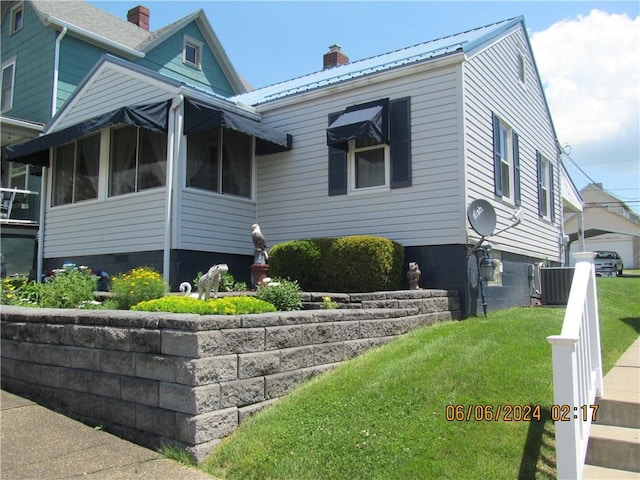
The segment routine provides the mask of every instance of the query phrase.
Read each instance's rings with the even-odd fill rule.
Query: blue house
[[[361,234],[384,236],[404,244],[407,261],[417,261],[423,273],[421,287],[458,290],[469,315],[477,313],[481,302],[476,247],[489,234],[474,230],[466,212],[475,201],[487,202],[495,216],[489,248],[483,250],[495,269],[485,288],[491,308],[531,304],[536,293],[535,272],[542,264],[559,265],[564,262],[563,212],[567,195],[557,138],[522,17],[518,17],[354,62],[336,44],[323,56],[323,70],[257,90],[229,95],[227,91],[203,91],[201,84],[172,74],[145,59],[104,55],[47,125],[41,138],[5,149],[5,158],[44,165],[44,236],[38,258],[42,269],[54,266],[69,258],[113,273],[146,264],[158,267],[174,288],[212,263],[228,263],[232,274],[241,279],[248,277],[253,250],[250,238],[250,224],[259,222],[271,245],[293,239]]]
[[[15,144],[39,135],[43,128],[65,103],[103,55],[108,54],[177,80],[186,82],[205,92],[227,97],[246,92],[246,87],[232,65],[202,10],[197,11],[159,30],[149,31],[150,10],[142,6],[133,7],[123,20],[82,1],[27,1],[2,1],[1,57],[2,77],[1,118],[2,146]],[[2,216],[2,248],[9,273],[28,273],[32,266],[40,215],[41,165],[2,160]]]

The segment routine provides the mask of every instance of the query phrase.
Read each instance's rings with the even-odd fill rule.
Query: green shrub
[[[273,304],[278,311],[290,311],[302,309],[301,290],[297,281],[274,278],[272,283],[265,285],[261,285],[257,287],[256,297],[269,303]]]
[[[224,292],[228,292],[247,291],[248,289],[246,282],[237,282],[232,274],[228,272],[223,272],[220,278],[219,291]]]
[[[159,298],[166,294],[168,290],[168,286],[161,275],[153,269],[148,267],[135,268],[126,273],[115,276],[112,281],[111,288],[111,292],[115,294],[114,299],[118,309],[122,309],[126,310],[140,302]]]
[[[385,238],[370,236],[349,236],[334,240],[323,259],[321,273],[327,290],[338,292],[365,292],[383,290],[393,290],[400,287],[404,258],[404,248],[398,243]]]
[[[40,286],[34,282],[29,280],[26,275],[13,275],[4,279],[0,285],[0,303],[7,305],[30,306],[38,306],[40,291]]]
[[[320,283],[320,275],[321,251],[318,245],[312,240],[296,240],[275,245],[270,251],[269,266],[270,273],[273,277],[286,278],[297,281],[302,289],[307,290],[313,290],[317,288]]]
[[[211,315],[215,314],[222,315],[246,314],[272,312],[276,311],[274,305],[259,299],[247,296],[227,297],[215,299],[203,300],[199,300],[193,297],[187,296],[170,295],[155,299],[141,302],[131,307],[131,310],[138,311],[166,312],[175,313],[191,313],[203,315]]]
[[[94,300],[94,292],[97,288],[97,284],[98,280],[92,274],[91,270],[85,267],[66,267],[57,271],[46,282],[40,284],[35,287],[35,294],[37,297],[37,305],[46,308],[76,308],[82,303]]]

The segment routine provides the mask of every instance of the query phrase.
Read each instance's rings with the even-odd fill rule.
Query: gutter
[[[136,58],[145,58],[145,53],[139,51],[108,39],[107,38],[96,34],[90,31],[64,21],[52,16],[48,16],[44,19],[47,23],[58,26],[78,35],[107,46],[112,49],[120,52],[128,56]]]
[[[170,108],[169,127],[168,129],[169,135],[167,154],[166,198],[165,213],[165,225],[163,255],[163,278],[167,284],[170,284],[172,224],[173,218],[172,212],[173,202],[174,164],[180,148],[180,133],[182,130],[181,122],[182,116],[179,111],[184,101],[184,96],[180,94],[174,98]]]

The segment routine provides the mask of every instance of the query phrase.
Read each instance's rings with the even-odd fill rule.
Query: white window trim
[[[348,192],[351,194],[356,194],[380,191],[386,191],[390,190],[390,146],[386,144],[379,144],[356,149],[355,140],[350,140],[348,143]],[[363,151],[377,149],[382,147],[384,150],[385,182],[383,185],[378,185],[370,187],[356,187],[356,164],[355,159],[357,151]]]
[[[182,60],[184,64],[200,69],[202,68],[202,59],[203,49],[204,43],[196,39],[185,34],[183,37],[183,56]],[[188,45],[196,50],[196,63],[190,62],[187,58],[186,51]]]
[[[9,111],[13,108],[14,95],[15,91],[15,86],[16,64],[16,58],[15,56],[2,63],[1,70],[2,77],[0,78],[4,78],[4,72],[6,68],[12,67],[11,78],[11,89],[10,98],[6,107],[1,110],[1,114],[2,113]],[[4,85],[0,86],[4,90]]]
[[[515,191],[514,193],[515,186],[514,181],[515,169],[513,153],[513,129],[507,124],[500,119],[499,123],[500,129],[506,131],[506,141],[505,150],[506,158],[501,157],[501,168],[503,163],[507,165],[509,169],[509,174],[507,179],[509,192],[507,196],[505,192],[505,180],[504,175],[501,175],[502,185],[501,184],[502,194],[502,200],[506,201],[512,204],[515,204]]]
[[[24,19],[25,12],[24,5],[25,3],[21,2],[14,6],[11,11],[11,15],[10,36],[22,30],[24,26],[25,17]],[[18,11],[22,11],[22,23],[18,29],[14,29],[16,15]]]
[[[550,221],[551,215],[550,216],[551,208],[551,203],[550,172],[550,165],[549,160],[545,157],[541,155],[540,157],[541,161],[540,169],[541,169],[540,176],[541,174],[541,183],[540,187],[546,193],[545,200],[543,207],[542,218]],[[539,192],[539,196],[540,194],[543,192]]]

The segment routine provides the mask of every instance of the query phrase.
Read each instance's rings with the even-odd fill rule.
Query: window
[[[410,117],[410,97],[393,100],[384,99],[349,107],[342,112],[329,115],[327,132],[328,158],[328,192],[330,196],[368,189],[381,189],[411,186]]]
[[[191,134],[187,138],[187,187],[197,188],[223,194],[234,195],[251,199],[252,193],[252,137],[237,131],[223,128],[213,130]]]
[[[52,205],[55,206],[79,202],[85,200],[96,199],[98,194],[98,184],[100,141],[100,135],[96,134],[56,148],[55,152],[53,170],[53,182]]]
[[[126,126],[118,128],[114,128],[111,132],[111,141],[109,177],[109,196],[115,196],[140,191],[151,188],[164,186],[166,177],[166,147],[167,141],[166,134],[154,132],[133,126]]]
[[[494,159],[494,190],[495,194],[517,205],[521,204],[520,193],[520,172],[519,149],[519,137],[506,123],[501,120],[494,114],[493,117],[493,137]]]
[[[183,45],[183,63],[196,67],[201,69],[202,42],[199,41],[187,36],[184,36]]]
[[[12,109],[14,88],[15,70],[15,57],[2,66],[2,78],[0,107],[0,111],[4,112]]]
[[[538,206],[539,216],[554,222],[555,220],[554,204],[555,202],[553,185],[553,165],[544,157],[538,152],[536,152],[537,162],[538,190]]]
[[[373,142],[366,139],[355,139],[349,141],[349,153],[350,175],[352,182],[350,186],[350,191],[378,187],[388,187],[389,157],[389,145]]]
[[[21,30],[23,26],[23,22],[24,10],[22,3],[16,6],[12,9],[11,18],[11,25],[10,34],[12,35],[17,32]]]

